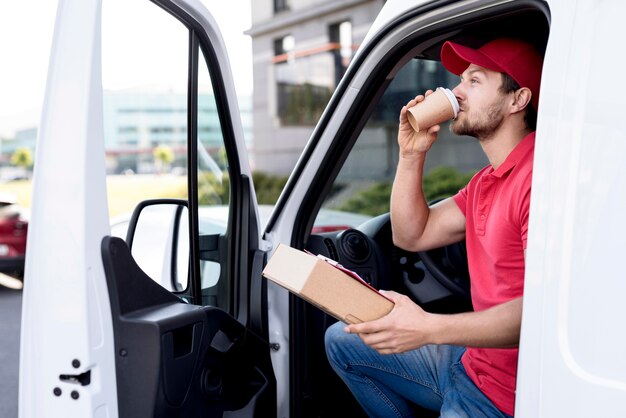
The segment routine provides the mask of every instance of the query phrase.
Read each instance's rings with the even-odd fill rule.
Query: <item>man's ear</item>
[[[524,109],[528,106],[530,102],[532,97],[532,93],[528,87],[522,87],[514,92],[514,100],[512,104],[512,109],[514,113],[525,110]]]

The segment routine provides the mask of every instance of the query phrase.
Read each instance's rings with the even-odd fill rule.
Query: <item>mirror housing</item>
[[[189,232],[189,214],[187,201],[178,199],[154,199],[143,201],[138,204],[133,213],[127,230],[126,241],[136,262],[147,275],[166,289],[172,292],[180,292],[186,290],[189,280],[190,263]]]

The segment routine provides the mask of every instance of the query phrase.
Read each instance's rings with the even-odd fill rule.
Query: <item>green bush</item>
[[[198,197],[200,205],[226,205],[229,201],[230,185],[228,172],[224,172],[221,183],[212,172],[200,172],[198,176]],[[260,204],[274,204],[277,200],[288,179],[288,176],[277,176],[261,172],[254,172],[252,175],[258,202]]]
[[[258,203],[261,204],[275,204],[288,179],[288,176],[277,176],[261,172],[253,172],[252,176]]]
[[[389,211],[389,202],[392,186],[391,182],[379,182],[368,188],[357,193],[340,205],[339,210],[370,215],[377,215]],[[427,201],[448,197],[453,195],[468,183],[474,173],[463,174],[451,167],[439,167],[432,170],[423,180],[423,188]],[[230,187],[228,173],[224,172],[221,184],[214,174],[209,172],[201,172],[198,179],[199,185],[199,204],[204,205],[213,205],[228,204],[229,200]],[[289,176],[278,176],[260,172],[253,172],[253,178],[258,204],[275,204],[287,181]],[[336,185],[333,190],[340,189],[340,185]]]
[[[392,184],[387,182],[380,182],[367,189],[360,191],[341,205],[340,204],[339,210],[356,213],[375,216],[389,211],[390,202],[389,201]]]
[[[468,183],[474,174],[475,173],[468,173],[464,174],[451,167],[445,167],[441,166],[431,170],[429,174],[424,177],[423,182],[423,189],[427,201],[449,197],[455,194]]]
[[[439,167],[434,169],[427,175],[423,179],[423,188],[426,200],[430,201],[451,196],[455,194],[468,183],[474,173],[462,174],[455,169],[450,167]],[[358,193],[342,204],[339,209],[345,211],[370,215],[377,215],[388,212],[390,208],[390,198],[392,183],[388,182],[379,182],[373,186]]]
[[[221,182],[214,173],[205,171],[198,172],[198,199],[199,205],[227,205],[229,201],[230,185],[228,173],[229,172],[223,171]]]

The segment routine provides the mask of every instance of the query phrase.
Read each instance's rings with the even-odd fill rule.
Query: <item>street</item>
[[[15,287],[15,280],[0,274],[0,378],[0,417],[7,418],[16,418],[18,414],[18,384],[19,362],[19,349],[22,295],[22,291],[13,289],[7,286]]]

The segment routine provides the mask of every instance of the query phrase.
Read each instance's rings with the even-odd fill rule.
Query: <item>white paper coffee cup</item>
[[[424,131],[433,126],[454,118],[458,115],[459,105],[454,93],[450,90],[439,86],[433,93],[425,97],[423,101],[408,109],[407,117],[410,124],[416,132]]]

